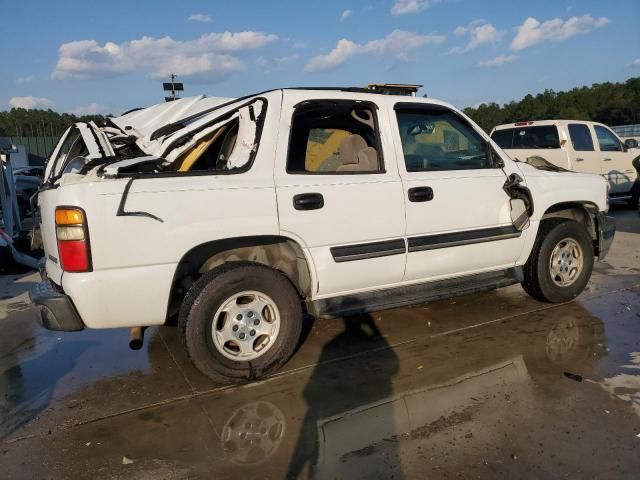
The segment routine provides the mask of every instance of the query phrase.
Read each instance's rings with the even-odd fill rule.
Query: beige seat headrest
[[[339,146],[339,155],[342,165],[359,164],[358,153],[368,147],[367,144],[363,137],[354,134],[349,136],[342,140]]]

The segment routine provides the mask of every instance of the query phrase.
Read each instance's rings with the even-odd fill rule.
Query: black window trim
[[[492,146],[490,139],[491,137],[484,132],[478,132],[476,128],[467,119],[454,109],[443,105],[435,104],[412,102],[396,102],[393,107],[396,114],[396,124],[399,134],[399,126],[397,120],[397,111],[441,111],[451,113],[478,135],[484,143],[488,158],[492,163],[492,167],[482,168],[429,170],[408,171],[403,151],[402,163],[407,174],[416,173],[447,172],[462,171],[483,170],[500,169],[504,168],[504,163],[502,159]],[[489,137],[489,140],[484,137],[483,134]],[[400,137],[400,144],[402,147],[402,140]]]
[[[294,110],[291,116],[291,126],[289,130],[289,135],[285,168],[287,174],[292,175],[305,175],[334,176],[339,175],[343,176],[362,175],[378,175],[387,173],[385,165],[383,149],[377,113],[379,108],[376,103],[369,100],[340,99],[328,98],[320,98],[318,99],[310,99],[302,101],[294,105]],[[315,172],[292,170],[289,169],[289,158],[293,136],[293,118],[299,108],[312,104],[325,103],[344,103],[361,104],[372,109],[374,121],[374,127],[378,145],[379,170],[375,171],[355,171]]]

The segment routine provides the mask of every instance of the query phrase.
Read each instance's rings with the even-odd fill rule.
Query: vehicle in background
[[[636,139],[627,139],[624,143],[608,126],[595,122],[572,120],[542,120],[500,125],[492,130],[491,137],[512,159],[525,162],[532,157],[540,157],[556,166],[573,171],[603,175],[609,182],[610,198],[627,201],[630,206],[638,206],[640,191],[640,150]]]

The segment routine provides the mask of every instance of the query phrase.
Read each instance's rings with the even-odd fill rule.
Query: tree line
[[[475,108],[467,108],[463,111],[488,132],[497,125],[516,122],[549,119],[567,119],[596,121],[610,126],[640,124],[640,77],[634,77],[622,83],[601,83],[586,87],[575,88],[569,91],[559,92],[548,89],[541,93],[534,96],[530,94],[519,101],[513,101],[501,106],[496,103],[484,103]]]
[[[577,88],[564,92],[558,92],[548,89],[534,96],[530,94],[519,101],[513,101],[501,106],[494,102],[482,104],[475,108],[467,108],[463,111],[488,132],[497,125],[522,121],[549,119],[568,119],[597,121],[609,125],[617,125],[640,124],[640,77],[634,77],[622,83],[603,83],[590,86]],[[93,121],[101,125],[108,115],[89,115],[79,116],[67,113],[58,113],[51,110],[16,108],[0,112],[0,136],[41,137],[57,137],[72,124],[79,121]]]
[[[58,113],[51,110],[15,108],[8,111],[0,111],[0,137],[56,137],[60,135],[72,124],[81,121],[93,121],[99,124],[103,123],[106,117],[102,115],[86,115],[80,116],[67,113]]]

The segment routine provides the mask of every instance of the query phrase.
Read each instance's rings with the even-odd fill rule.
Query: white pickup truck
[[[628,139],[624,142],[607,126],[599,123],[575,120],[544,120],[536,121],[518,122],[514,124],[499,125],[492,130],[491,137],[511,158],[523,161],[532,157],[540,157],[557,166],[574,171],[598,174],[604,176],[609,182],[611,199],[626,200],[630,206],[637,208],[640,196],[640,151],[636,139]]]
[[[582,292],[590,277],[595,257],[604,258],[614,237],[615,223],[608,215],[607,185],[601,176],[537,168],[511,160],[479,127],[453,106],[431,99],[373,93],[366,89],[331,89],[277,89],[234,100],[201,97],[187,98],[128,113],[100,126],[79,122],[64,134],[48,162],[38,203],[46,260],[42,282],[32,291],[31,300],[41,308],[41,324],[48,329],[72,331],[90,328],[141,327],[170,324],[176,316],[180,335],[191,359],[201,371],[216,381],[232,382],[256,379],[282,366],[293,353],[300,338],[304,314],[333,317],[407,305],[520,283],[529,294],[548,302],[565,302]]]

